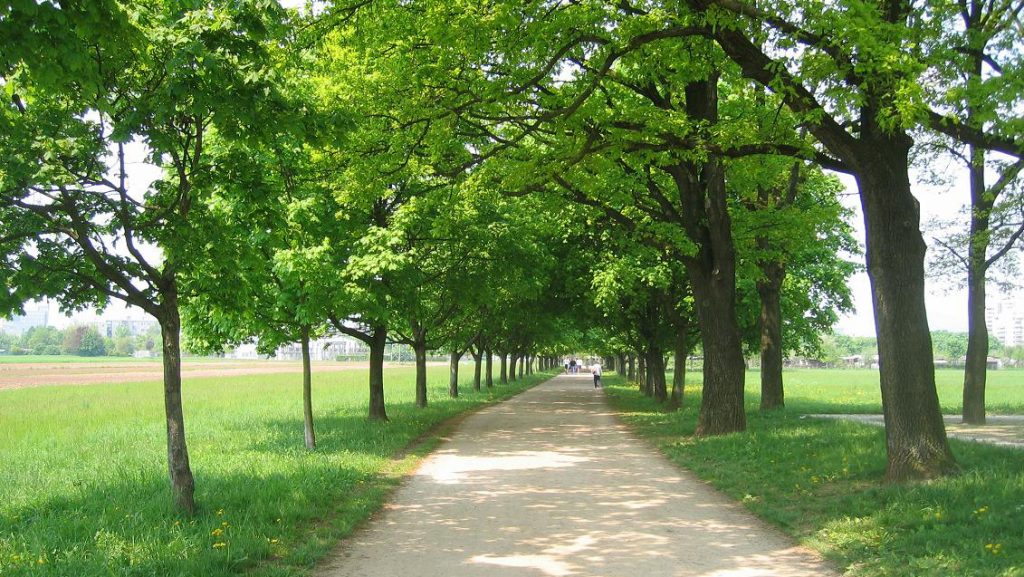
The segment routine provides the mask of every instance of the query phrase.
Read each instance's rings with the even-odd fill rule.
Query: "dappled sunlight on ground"
[[[600,392],[585,375],[559,379],[468,418],[395,496],[392,504],[362,531],[353,536],[317,574],[330,577],[414,575],[419,577],[508,576],[582,576],[805,577],[830,575],[826,566],[702,483],[670,466],[661,456],[632,437],[609,413]]]

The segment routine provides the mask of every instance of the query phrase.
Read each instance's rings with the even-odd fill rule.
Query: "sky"
[[[967,291],[957,288],[960,279],[941,279],[928,277],[926,281],[926,303],[929,325],[931,331],[942,330],[967,332]],[[843,315],[836,327],[837,332],[853,336],[875,336],[875,329],[869,279],[866,272],[859,272],[849,282],[856,310],[852,313]],[[949,219],[957,215],[958,211],[968,200],[966,187],[944,189],[922,184],[915,184],[913,191],[921,206],[921,221],[923,226],[930,220],[937,218]],[[838,175],[848,190],[842,204],[855,211],[851,221],[855,229],[855,235],[863,247],[865,237],[863,219],[854,179],[847,175]],[[990,300],[1005,295],[989,294]],[[926,241],[931,252],[931,242],[926,233]],[[863,255],[857,259],[863,265]]]

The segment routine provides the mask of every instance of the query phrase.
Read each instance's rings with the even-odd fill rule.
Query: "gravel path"
[[[394,496],[392,503],[341,546],[316,573],[322,577],[368,577],[559,576],[829,577],[837,574],[823,562],[686,472],[679,471],[617,422],[589,375],[560,376],[511,400],[469,416]]]

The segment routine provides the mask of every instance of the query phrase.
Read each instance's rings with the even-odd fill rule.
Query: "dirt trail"
[[[618,423],[588,375],[558,377],[511,400],[482,411],[466,419],[395,495],[386,509],[341,546],[316,574],[322,577],[386,577],[411,574],[419,577],[526,576],[828,577],[837,575],[827,564],[695,478],[680,471]]]

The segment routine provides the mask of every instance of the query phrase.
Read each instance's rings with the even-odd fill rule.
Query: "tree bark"
[[[316,443],[312,405],[311,388],[311,364],[309,344],[310,340],[309,327],[303,327],[301,337],[302,367],[303,365],[303,398],[304,420],[304,433],[305,445],[308,450],[315,450]]]
[[[427,376],[426,357],[426,342],[417,336],[411,345],[414,351],[415,361],[415,383],[416,399],[415,403],[417,407],[424,408],[428,406]]]
[[[385,405],[384,394],[383,366],[387,337],[387,328],[380,326],[375,326],[371,332],[369,346],[370,350],[369,383],[370,394],[369,399],[369,409],[368,416],[371,421],[388,421]]]
[[[674,366],[673,384],[668,406],[670,410],[678,410],[682,407],[685,385],[686,361],[689,354],[689,337],[686,330],[677,329],[674,341]]]
[[[640,389],[643,394],[650,396],[649,391],[649,382],[647,376],[646,355],[642,352],[637,354],[637,363],[638,367],[637,374],[637,381]]]
[[[986,423],[986,406],[985,399],[987,375],[987,360],[989,349],[989,333],[985,316],[987,299],[986,284],[990,227],[990,215],[996,199],[987,195],[984,173],[984,152],[972,146],[970,175],[971,217],[968,253],[968,336],[963,391],[962,417],[965,423],[982,425]],[[977,71],[980,78],[980,63]]]
[[[449,390],[449,394],[450,398],[458,398],[459,394],[459,384],[458,380],[459,376],[459,363],[463,353],[456,351],[452,351],[450,354],[450,367]]]
[[[473,388],[476,392],[481,390],[482,372],[482,363],[483,351],[477,348],[471,348],[470,352],[474,361],[474,367]]]
[[[669,169],[675,180],[682,204],[682,223],[687,235],[696,245],[697,253],[683,260],[691,284],[704,353],[704,378],[702,400],[696,432],[698,436],[723,434],[745,430],[744,393],[745,364],[735,308],[736,296],[736,259],[726,193],[724,168],[719,157],[711,156],[702,163],[684,162]],[[718,121],[717,76],[713,74],[708,80],[689,82],[685,88],[687,113],[690,118],[714,125]]]
[[[652,347],[649,354],[648,371],[650,376],[651,386],[651,393],[656,400],[660,403],[666,402],[668,396],[664,356],[660,348],[656,347]]]
[[[783,264],[775,261],[758,263],[762,274],[756,285],[760,300],[761,366],[760,374],[761,380],[761,410],[771,410],[784,407],[783,362],[781,297],[781,289],[785,276],[785,268]],[[763,239],[758,239],[759,244],[763,244]]]
[[[515,381],[517,378],[516,372],[517,368],[518,355],[516,353],[512,353],[510,356],[508,376],[509,381]]]
[[[161,329],[163,344],[164,395],[169,473],[171,482],[172,497],[175,508],[190,514],[195,513],[194,492],[194,479],[191,471],[186,441],[181,394],[180,316],[177,304],[177,294],[165,294],[165,304],[162,316],[158,319]]]
[[[500,384],[508,384],[507,368],[507,364],[508,354],[506,353],[499,354],[500,362]]]
[[[636,377],[636,369],[635,356],[631,354],[627,358],[628,367],[627,372],[627,380],[631,382],[635,381]]]
[[[925,307],[924,260],[926,247],[919,228],[919,205],[912,193],[908,175],[909,153],[913,140],[905,134],[886,134],[879,126],[865,126],[857,178],[866,227],[867,267],[871,283],[880,359],[880,376],[888,455],[886,478],[893,481],[936,477],[955,471],[956,465],[947,441],[935,384],[932,345]],[[874,119],[877,113],[862,115]]]
[[[490,349],[486,351],[485,372],[485,383],[487,388],[493,388],[493,353]]]
[[[525,362],[528,358],[525,356],[520,356],[519,361],[519,380],[523,379],[525,376]]]

